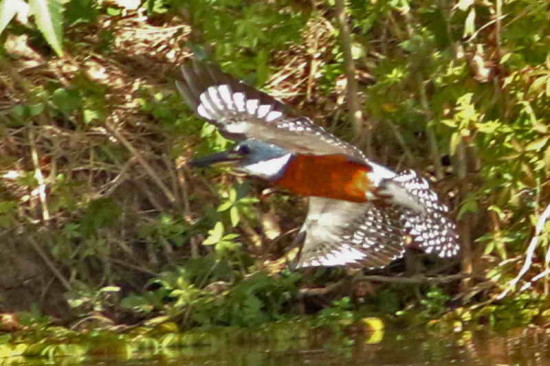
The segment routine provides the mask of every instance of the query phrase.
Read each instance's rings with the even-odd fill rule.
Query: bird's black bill
[[[243,156],[232,151],[224,151],[226,152],[221,152],[198,158],[192,159],[189,164],[190,166],[195,167],[206,167],[215,164],[236,162],[240,160]]]

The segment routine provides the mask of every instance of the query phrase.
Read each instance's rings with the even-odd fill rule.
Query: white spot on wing
[[[229,85],[222,85],[218,87],[218,89],[219,93],[223,101],[225,102],[227,109],[231,110],[235,110],[234,106],[233,105],[232,95],[232,91]]]
[[[203,108],[207,113],[211,115],[215,115],[216,113],[215,114],[216,109],[212,106],[208,98],[208,96],[206,92],[205,92],[201,94],[199,98],[203,107]]]
[[[282,116],[282,112],[278,111],[270,111],[265,118],[267,122],[270,122],[275,120],[281,117]]]
[[[263,118],[268,114],[271,109],[271,106],[269,105],[262,105],[258,108],[257,115],[259,118]]]
[[[239,112],[246,112],[245,97],[244,93],[240,92],[238,92],[233,95],[233,99],[236,107]]]
[[[221,110],[225,109],[225,106],[220,98],[218,94],[217,88],[212,86],[207,89],[208,94],[214,105],[213,107],[215,107],[219,110]],[[202,97],[201,100],[202,102]]]
[[[243,121],[241,122],[230,123],[225,126],[225,130],[229,132],[229,133],[233,133],[240,134],[245,133],[249,130],[250,124],[246,122]]]
[[[206,119],[214,119],[206,110],[203,104],[200,104],[197,109],[198,114],[202,117]]]
[[[259,104],[259,100],[255,99],[251,99],[253,100],[247,100],[246,103],[246,109],[250,115],[255,115]]]

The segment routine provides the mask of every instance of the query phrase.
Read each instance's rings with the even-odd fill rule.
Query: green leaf
[[[230,217],[232,226],[234,227],[238,224],[240,220],[240,216],[239,211],[237,207],[232,207],[230,210]]]
[[[474,33],[475,29],[475,23],[476,15],[475,8],[472,7],[465,21],[463,37],[468,37],[472,35]]]
[[[122,289],[118,286],[107,286],[100,289],[99,292],[105,293],[106,292],[120,292],[121,290]]]
[[[233,202],[231,201],[225,201],[217,208],[217,212],[222,212],[226,211],[233,206]]]
[[[535,140],[531,142],[527,145],[525,149],[528,151],[541,151],[543,147],[547,144],[550,139],[550,136],[545,136],[543,137]]]
[[[80,96],[77,91],[73,90],[68,90],[64,88],[58,88],[52,95],[52,102],[58,107],[61,112],[65,114],[69,114],[80,107],[82,101]]]
[[[222,238],[224,231],[224,227],[222,222],[217,222],[212,230],[209,231],[209,237],[203,241],[203,245],[213,245],[219,243]]]
[[[148,301],[144,297],[137,295],[131,295],[122,299],[120,305],[122,308],[131,309],[137,311],[151,312],[155,307]]]
[[[48,43],[59,56],[63,56],[62,43],[62,25],[63,21],[62,17],[63,5],[61,0],[29,0],[29,4],[31,12],[34,16],[39,30],[42,34]]]
[[[96,110],[92,109],[84,109],[83,114],[83,119],[84,123],[88,124],[95,120],[97,120],[101,118],[101,113]]]
[[[15,15],[17,11],[17,5],[18,0],[2,0],[0,3],[0,35],[11,20]]]
[[[42,113],[44,110],[45,105],[41,103],[37,103],[39,104],[35,104],[27,105],[26,108],[29,116],[36,116]]]
[[[237,189],[236,191],[235,187],[231,187],[229,191],[229,199],[231,202],[235,202],[237,199]]]
[[[471,197],[466,198],[464,202],[462,204],[458,213],[457,218],[460,219],[467,213],[475,213],[479,211],[479,209],[477,201],[472,195]]]
[[[474,4],[474,0],[460,0],[456,6],[458,8],[463,11],[465,11],[469,8]]]

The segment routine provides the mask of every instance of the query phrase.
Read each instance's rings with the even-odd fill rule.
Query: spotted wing
[[[354,146],[339,139],[311,121],[309,118],[299,115],[288,106],[272,97],[245,84],[224,73],[215,66],[193,61],[181,66],[182,80],[175,82],[180,93],[189,105],[197,114],[218,127],[223,135],[234,140],[240,140],[252,138],[272,143],[292,151],[301,153],[324,154],[344,154],[359,158],[364,157],[361,151]]]
[[[400,209],[400,220],[405,231],[412,237],[414,241],[413,245],[417,246],[425,252],[435,254],[443,258],[447,258],[457,255],[460,250],[460,243],[455,224],[444,215],[449,210],[445,205],[441,203],[436,193],[431,189],[427,180],[421,177],[414,170],[408,170],[402,172],[391,180],[400,183],[412,197],[421,205],[426,209],[424,213],[402,207]]]
[[[391,208],[381,209],[370,203],[358,203],[315,197],[310,197],[309,211],[303,229],[306,233],[306,237],[298,267],[352,265],[358,265],[372,268],[385,266],[394,260],[402,257],[405,249],[404,243],[405,233],[399,219],[399,212]]]
[[[399,174],[392,178],[392,181],[397,182],[406,189],[409,194],[413,196],[416,201],[425,208],[427,212],[437,212],[444,213],[448,212],[448,208],[440,202],[438,195],[432,190],[428,181],[424,178],[418,175],[417,171],[411,170],[406,170],[399,173]]]
[[[417,213],[406,209],[401,216],[402,224],[408,234],[412,237],[414,241],[413,245],[417,246],[425,252],[431,254],[435,254],[442,258],[449,258],[457,255],[460,250],[460,243],[455,224],[440,213],[434,213],[427,215],[420,215]]]

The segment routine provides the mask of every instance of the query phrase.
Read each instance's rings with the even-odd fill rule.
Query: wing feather
[[[404,243],[404,233],[397,211],[390,209],[381,209],[373,204],[358,203],[315,197],[310,197],[309,211],[303,229],[307,234],[298,267],[350,265],[359,265],[372,268],[382,267],[403,256],[405,248]]]
[[[365,159],[363,153],[354,146],[339,139],[314,123],[308,118],[300,115],[287,105],[264,93],[235,79],[219,70],[216,66],[198,62],[194,60],[185,64],[181,68],[181,80],[176,82],[177,89],[190,107],[200,116],[218,127],[223,135],[230,139],[239,140],[254,138],[270,143],[274,143],[293,152],[321,154],[344,154],[357,158]]]

